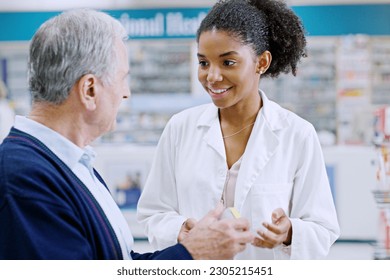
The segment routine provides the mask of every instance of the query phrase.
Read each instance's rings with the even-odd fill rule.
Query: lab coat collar
[[[259,92],[263,101],[262,114],[269,127],[272,131],[275,131],[283,128],[284,127],[288,126],[289,122],[287,115],[285,110],[281,108],[281,106],[274,102],[268,99],[264,92],[260,90]]]
[[[197,127],[201,127],[204,126],[209,127],[203,138],[203,140],[217,152],[222,158],[226,163],[226,157],[225,150],[222,133],[220,126],[218,115],[218,109],[212,102],[200,117],[197,124]]]
[[[237,179],[235,197],[235,207],[240,211],[251,188],[261,171],[269,161],[275,152],[279,144],[279,140],[275,132],[288,126],[289,122],[286,111],[281,108],[278,104],[268,99],[264,92],[258,91],[263,101],[262,108],[258,115],[250,137],[248,141],[246,149],[244,153],[239,174]],[[197,126],[206,126],[210,127],[203,139],[223,158],[226,164],[226,157],[224,145],[218,117],[218,109],[214,104],[210,104],[198,120]]]
[[[201,115],[197,123],[197,127],[206,126],[210,127],[217,119],[218,121],[218,108],[212,103],[210,103],[206,109]]]

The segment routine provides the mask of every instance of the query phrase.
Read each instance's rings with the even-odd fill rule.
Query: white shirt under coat
[[[6,99],[0,99],[0,144],[2,143],[4,139],[9,133],[11,128],[14,123],[15,114],[13,110]]]
[[[234,205],[244,218],[249,219],[253,232],[260,228],[263,221],[271,222],[271,212],[280,206],[290,218],[292,225],[292,242],[290,246],[282,246],[272,249],[262,249],[248,244],[245,251],[237,255],[236,259],[316,259],[326,257],[331,246],[339,236],[339,226],[321,148],[314,127],[308,122],[270,100],[261,92],[263,106],[258,115],[241,161],[241,165],[237,179],[234,200]],[[225,149],[218,117],[218,108],[212,103],[188,109],[173,116],[166,126],[159,142],[150,172],[138,205],[138,219],[144,227],[149,240],[157,250],[176,244],[179,231],[183,222],[188,218],[200,219],[220,201],[224,186],[228,169],[226,161]]]

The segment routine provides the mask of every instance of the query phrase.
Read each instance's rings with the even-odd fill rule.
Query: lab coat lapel
[[[198,122],[197,126],[205,126],[209,127],[203,138],[204,141],[211,147],[226,161],[226,157],[224,144],[222,134],[218,117],[218,109],[214,104],[210,104],[209,108],[203,113]]]
[[[235,198],[235,207],[240,211],[250,190],[256,179],[261,171],[267,164],[274,153],[279,143],[278,139],[274,133],[265,122],[262,115],[256,123],[256,126],[254,127],[250,138],[248,141],[245,153],[244,153],[236,185]]]
[[[260,111],[247,144],[245,152],[243,156],[239,173],[236,184],[235,199],[235,207],[240,211],[252,186],[262,170],[267,164],[275,152],[279,144],[279,140],[275,132],[288,124],[288,121],[280,108],[280,106],[273,102],[268,100],[264,93],[260,91],[263,101],[263,107]]]

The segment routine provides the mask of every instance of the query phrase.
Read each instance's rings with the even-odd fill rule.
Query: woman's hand
[[[283,209],[277,207],[272,213],[272,224],[264,222],[263,225],[267,230],[265,231],[261,230],[257,230],[258,236],[255,237],[252,245],[263,248],[273,248],[278,246],[281,244],[290,245],[292,237],[292,225],[290,219],[286,215]]]
[[[232,219],[221,219],[224,208],[221,202],[216,208],[208,212],[204,217],[194,224],[193,225],[191,220],[187,220],[182,226],[179,236],[185,236],[182,241],[181,244],[187,249],[194,259],[211,259],[216,260],[233,259],[236,254],[245,250],[247,243],[253,242],[254,237],[253,233],[249,231],[250,225],[248,220],[244,218]],[[191,231],[187,229],[191,227]]]

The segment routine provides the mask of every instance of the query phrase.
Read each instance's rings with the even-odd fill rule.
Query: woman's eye
[[[224,65],[227,66],[231,66],[235,64],[235,61],[234,61],[226,60],[228,61],[224,61]]]
[[[199,61],[199,65],[202,67],[204,67],[208,65],[206,61]]]

